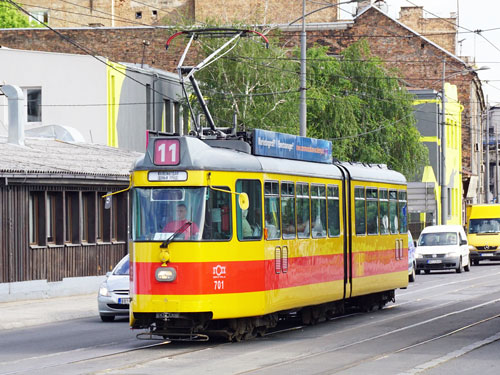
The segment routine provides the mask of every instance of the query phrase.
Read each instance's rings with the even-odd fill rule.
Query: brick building
[[[48,24],[52,27],[114,27],[135,26],[168,25],[180,23],[202,23],[209,20],[224,24],[228,24],[236,22],[250,24],[287,24],[298,18],[302,13],[302,1],[278,0],[210,0],[147,0],[142,1],[124,0],[92,0],[84,1],[79,4],[68,1],[38,0],[35,5],[33,1],[24,1],[19,4],[31,13],[33,17]],[[337,20],[337,8],[333,6],[312,14],[308,18],[308,22],[332,22]],[[324,4],[307,3],[307,13],[324,7]]]
[[[481,175],[482,135],[481,114],[485,106],[480,80],[469,63],[455,54],[456,36],[453,16],[449,19],[425,19],[421,7],[402,8],[399,20],[392,18],[368,1],[360,1],[357,14],[352,21],[331,21],[336,12],[328,13],[328,9],[313,14],[317,16],[326,12],[325,19],[308,18],[307,33],[307,45],[318,44],[328,46],[331,53],[336,54],[354,42],[363,39],[367,40],[373,54],[382,57],[388,68],[397,68],[400,79],[410,88],[424,88],[442,91],[443,79],[448,83],[457,86],[458,100],[464,107],[462,114],[462,157],[464,184],[468,186],[471,178],[475,176],[479,183],[473,203],[484,201],[480,196],[484,190]],[[113,61],[143,62],[148,65],[173,72],[185,45],[180,39],[166,52],[163,45],[172,32],[168,26],[158,27],[137,26],[122,28],[75,28],[58,30],[61,34],[100,55],[109,57]],[[16,48],[76,53],[85,53],[67,41],[61,41],[61,37],[49,30],[39,29],[8,30],[0,30],[0,45]],[[225,4],[236,4],[227,9],[234,9],[239,3],[238,14],[246,14],[241,7],[244,2],[236,0],[224,1],[191,1],[194,6],[193,18],[197,20],[204,8],[204,16],[223,14],[226,20],[231,21],[231,14],[217,11]],[[300,24],[291,26],[276,18],[281,34],[284,44],[292,46],[299,43]],[[276,6],[290,2],[277,0],[266,2],[269,6],[265,14],[272,9],[281,9]],[[295,17],[301,14],[301,9],[292,9],[282,12]],[[207,3],[212,4],[212,14],[207,7]]]

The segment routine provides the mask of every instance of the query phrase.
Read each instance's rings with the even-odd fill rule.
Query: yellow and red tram
[[[404,176],[383,166],[354,163],[322,163],[254,155],[250,146],[242,140],[206,140],[190,136],[152,137],[145,156],[137,162],[132,173],[132,242],[130,251],[131,287],[130,323],[132,328],[150,330],[144,337],[160,337],[175,340],[204,340],[213,335],[221,335],[232,341],[263,332],[277,323],[278,319],[289,315],[298,316],[307,324],[335,315],[348,304],[368,309],[394,300],[394,289],[408,286],[407,272],[406,183]]]

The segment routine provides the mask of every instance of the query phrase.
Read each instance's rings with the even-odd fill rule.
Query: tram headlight
[[[174,268],[170,267],[158,267],[155,273],[155,277],[157,281],[162,282],[171,282],[175,280],[176,278],[176,271]]]

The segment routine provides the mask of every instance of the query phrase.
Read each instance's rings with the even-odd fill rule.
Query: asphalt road
[[[466,374],[477,373],[483,375],[500,373],[500,263],[491,262],[472,267],[470,272],[458,274],[449,271],[417,275],[417,280],[406,289],[397,291],[396,302],[379,311],[350,315],[309,327],[296,327],[245,342],[235,343],[165,343],[137,340],[125,320],[105,324],[95,317],[0,332],[0,374],[123,374],[136,375],[213,373],[218,374],[389,374]]]

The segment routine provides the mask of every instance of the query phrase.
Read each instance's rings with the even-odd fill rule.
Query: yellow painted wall
[[[126,67],[120,64],[109,61],[107,61],[107,139],[107,146],[118,147],[118,139],[117,124],[120,100],[120,95],[125,75]]]
[[[446,180],[447,184],[451,189],[449,193],[448,198],[451,203],[451,215],[448,215],[447,224],[457,224],[462,225],[462,205],[463,197],[462,174],[462,147],[461,124],[461,114],[464,108],[458,101],[457,86],[445,82],[446,104],[445,102],[446,145],[445,159],[446,167]],[[436,187],[435,190],[435,196],[438,208],[438,216],[436,219],[437,224],[441,224],[441,188],[437,181],[437,176],[433,172],[431,166],[425,166],[422,182],[434,182]],[[440,145],[440,139],[437,137],[420,137],[421,142],[434,142]],[[416,100],[413,104],[428,103],[440,103],[439,99],[433,99],[429,100]]]
[[[445,106],[446,138],[446,156],[445,160],[446,166],[446,173],[447,185],[452,188],[448,197],[451,203],[451,214],[448,218],[447,224],[457,224],[462,225],[462,203],[463,199],[462,174],[462,147],[461,124],[461,114],[464,108],[458,101],[457,86],[446,83],[445,88],[446,99]]]

